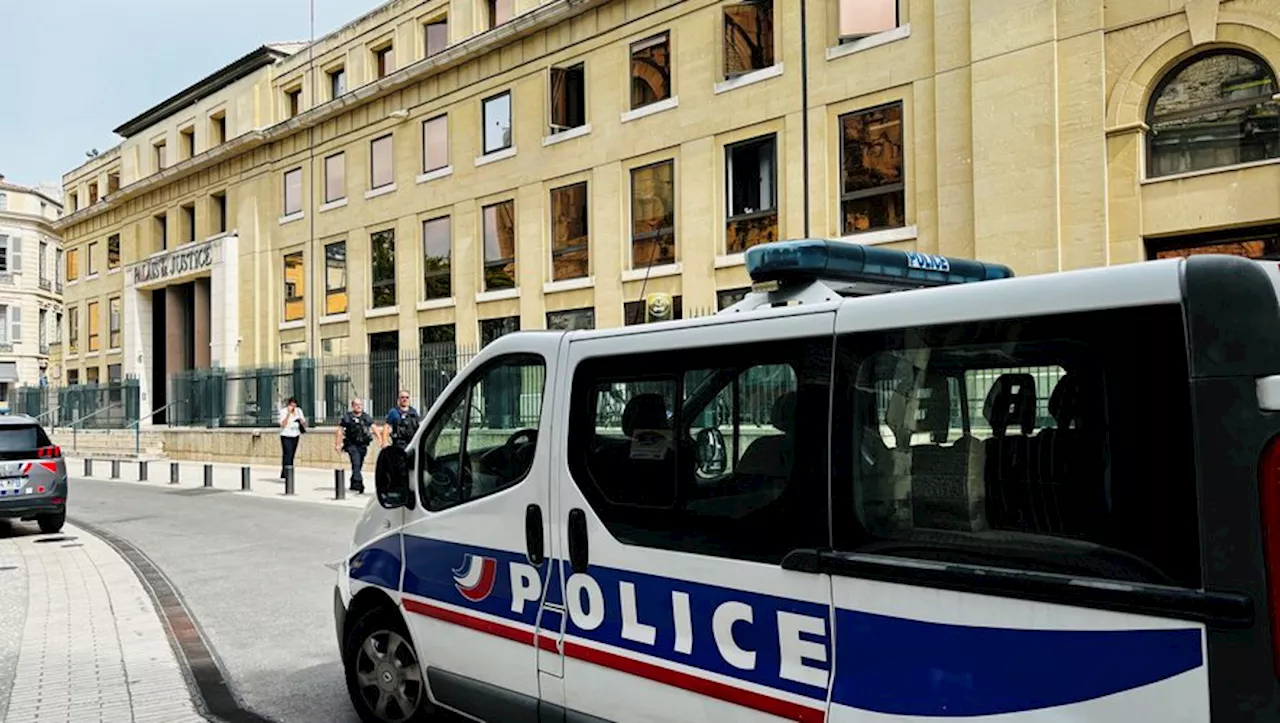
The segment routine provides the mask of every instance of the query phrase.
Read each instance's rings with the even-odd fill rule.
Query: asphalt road
[[[102,527],[136,545],[160,568],[180,593],[221,663],[238,698],[254,712],[283,723],[316,721],[358,723],[346,693],[338,651],[332,611],[333,571],[324,565],[345,555],[358,510],[303,502],[245,497],[235,493],[187,488],[175,491],[162,487],[73,479],[69,499],[69,517]]]

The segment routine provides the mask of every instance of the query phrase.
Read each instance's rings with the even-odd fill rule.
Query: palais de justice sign
[[[132,286],[145,285],[210,269],[217,260],[215,251],[219,248],[216,240],[202,245],[179,249],[167,254],[134,264],[127,269],[127,280]]]

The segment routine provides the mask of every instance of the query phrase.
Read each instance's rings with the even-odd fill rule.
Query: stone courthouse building
[[[1022,275],[1127,262],[1207,250],[1280,257],[1280,4],[1266,0],[393,0],[312,44],[263,45],[120,125],[121,144],[64,175],[67,212],[55,225],[65,241],[65,368],[79,379],[116,365],[142,380],[142,414],[164,405],[166,376],[180,370],[417,349],[422,343],[480,344],[515,329],[607,327],[640,320],[645,294],[670,293],[676,316],[724,305],[743,293],[745,248],[780,238],[818,236],[1006,263]]]

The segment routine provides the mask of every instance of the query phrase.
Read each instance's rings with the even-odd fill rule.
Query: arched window
[[[1237,50],[1214,50],[1188,59],[1171,70],[1156,89],[1148,110],[1148,177],[1155,177],[1214,168],[1280,157],[1280,104],[1272,98],[1278,91],[1276,76],[1267,64],[1255,55]]]

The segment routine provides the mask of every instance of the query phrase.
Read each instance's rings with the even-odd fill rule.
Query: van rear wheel
[[[375,608],[364,613],[352,627],[345,646],[344,664],[349,695],[358,714],[364,723],[419,723],[428,720],[432,709],[426,692],[425,673],[401,617],[393,612]]]
[[[53,534],[59,532],[64,526],[66,519],[66,512],[64,511],[50,515],[40,516],[37,520],[38,525],[42,533],[47,534]]]

